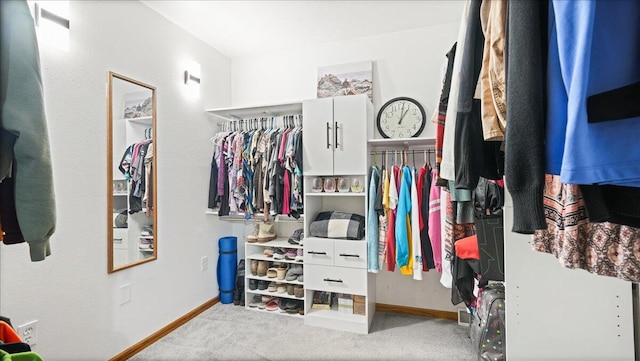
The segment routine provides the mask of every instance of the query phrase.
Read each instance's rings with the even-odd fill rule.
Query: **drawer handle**
[[[357,254],[350,254],[340,253],[339,256],[348,257],[354,257],[358,258],[361,257]]]
[[[328,278],[324,278],[325,283],[326,282],[330,282],[343,283],[343,280],[339,279],[337,280]]]
[[[326,255],[326,252],[325,252],[309,251],[308,254],[322,255]]]
[[[123,238],[115,238],[112,240],[116,243],[121,243],[123,242]]]

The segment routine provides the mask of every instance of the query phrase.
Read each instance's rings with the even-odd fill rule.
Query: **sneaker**
[[[298,249],[296,253],[295,261],[299,262],[303,262],[303,253],[304,255],[303,249]]]
[[[292,244],[298,245],[303,236],[303,229],[298,229],[294,231],[288,240],[289,243]]]
[[[249,282],[249,289],[252,290],[256,290],[258,287],[258,280],[254,279],[250,279]]]
[[[273,222],[260,222],[259,225],[259,229],[257,238],[258,242],[267,242],[276,239],[277,236],[275,232]]]
[[[248,305],[249,307],[254,308],[259,307],[257,306],[261,303],[265,304],[261,301],[261,295],[254,295],[252,300]]]
[[[258,235],[260,226],[258,222],[254,223],[254,230],[251,234],[247,235],[246,240],[249,243],[254,243],[258,241]]]
[[[284,255],[285,259],[290,260],[295,260],[297,254],[295,250],[291,249],[287,249]]]
[[[268,288],[269,282],[267,281],[261,280],[259,281],[258,282],[258,290],[267,290]]]
[[[273,258],[276,259],[280,259],[280,260],[285,258],[285,251],[281,248],[276,248],[274,249]]]
[[[273,257],[274,251],[272,247],[267,247],[263,250],[263,254],[267,257]]]

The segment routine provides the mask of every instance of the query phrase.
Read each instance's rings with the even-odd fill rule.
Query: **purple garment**
[[[226,143],[226,136],[220,142],[220,153],[218,163],[218,169],[217,192],[218,195],[223,196],[224,194],[224,188],[225,178],[227,175],[225,163],[225,154],[227,150]]]

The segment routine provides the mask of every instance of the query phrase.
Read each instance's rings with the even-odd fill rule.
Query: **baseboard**
[[[156,332],[137,343],[110,359],[109,361],[126,361],[141,351],[176,329],[219,302],[219,298],[215,297],[201,305],[162,328]]]
[[[388,312],[411,315],[418,316],[437,318],[446,319],[457,321],[458,317],[457,312],[444,311],[412,307],[407,306],[384,304],[380,303],[376,303],[376,311],[384,312]]]

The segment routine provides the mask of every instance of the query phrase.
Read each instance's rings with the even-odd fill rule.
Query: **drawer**
[[[127,249],[128,247],[128,228],[113,228],[113,245],[114,249]]]
[[[367,269],[367,245],[366,241],[334,240],[334,265],[336,266]]]
[[[312,265],[305,265],[304,274],[306,289],[345,293],[358,294],[363,295],[367,294],[367,273],[366,269],[345,268],[341,267]]]
[[[317,238],[304,238],[304,263],[306,264],[329,265],[333,265],[334,261],[333,256],[334,252],[333,247],[333,240]]]

